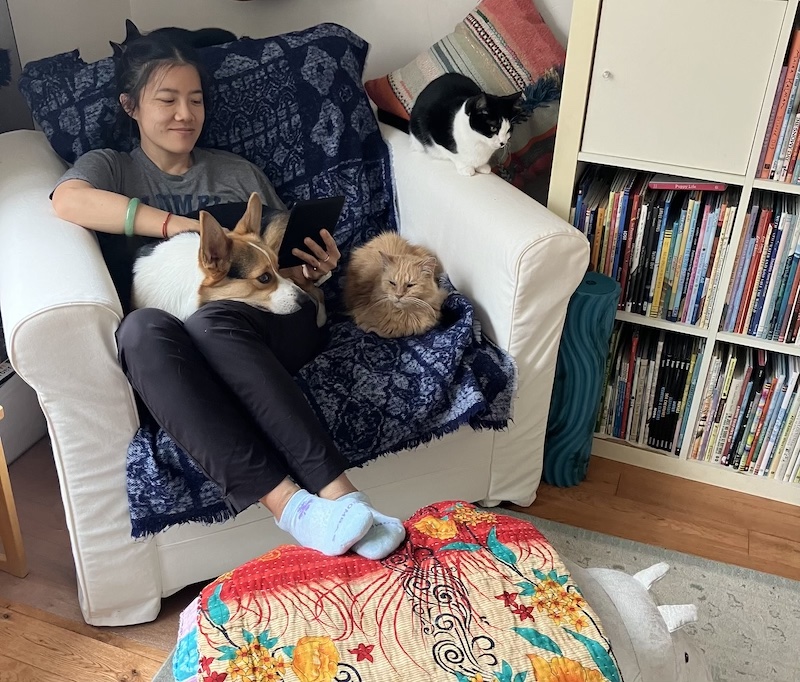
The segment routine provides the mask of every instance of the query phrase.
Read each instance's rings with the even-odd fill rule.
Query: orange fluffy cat
[[[373,332],[386,339],[422,334],[434,327],[440,319],[441,306],[448,293],[438,286],[439,265],[436,257],[425,248],[410,243],[395,232],[384,232],[353,251],[347,268],[344,290],[345,305],[358,326],[366,332]]]

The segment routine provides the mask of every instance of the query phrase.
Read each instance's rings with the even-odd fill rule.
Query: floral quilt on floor
[[[622,682],[615,658],[600,622],[577,588],[555,550],[533,525],[510,516],[488,512],[465,502],[448,501],[420,509],[406,523],[407,541],[394,553],[379,563],[351,554],[333,558],[297,546],[281,546],[221,577],[206,587],[181,616],[181,629],[174,659],[174,678],[179,682],[402,682],[410,681],[491,682]]]

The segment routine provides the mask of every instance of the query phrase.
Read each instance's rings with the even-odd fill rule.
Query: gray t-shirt
[[[225,227],[232,228],[244,212],[247,200],[253,191],[259,194],[263,204],[274,209],[285,210],[285,206],[262,171],[244,158],[225,151],[195,148],[192,153],[194,164],[182,175],[172,175],[160,170],[138,146],[130,154],[107,149],[90,151],[78,158],[73,167],[66,171],[56,186],[69,179],[82,179],[98,189],[110,191],[132,198],[138,198],[142,203],[179,215],[189,215],[196,218],[198,211],[205,208],[211,210]],[[98,241],[125,313],[130,310],[133,263],[139,248],[159,240],[154,238],[97,232]]]
[[[115,192],[131,198],[138,198],[143,203],[179,215],[188,215],[210,206],[246,201],[252,192],[258,192],[264,205],[274,208],[285,208],[268,179],[259,168],[245,159],[226,151],[195,148],[192,153],[194,164],[182,175],[172,175],[160,170],[138,146],[130,154],[107,149],[89,151],[77,159],[73,167],[65,172],[57,184],[72,179],[84,180],[95,188]]]

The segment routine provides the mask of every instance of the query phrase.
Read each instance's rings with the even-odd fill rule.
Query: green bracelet
[[[136,211],[140,201],[138,198],[131,198],[128,204],[124,228],[124,234],[129,237],[134,236],[134,223]]]

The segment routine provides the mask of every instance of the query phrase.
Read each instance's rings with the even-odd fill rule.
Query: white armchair
[[[230,522],[206,526],[194,523],[175,527],[145,541],[131,540],[125,481],[125,452],[138,423],[132,392],[117,363],[114,333],[123,313],[93,233],[55,217],[48,196],[65,167],[40,132],[18,131],[0,135],[0,304],[11,361],[21,377],[35,389],[48,424],[75,561],[81,609],[87,622],[97,625],[123,625],[155,619],[162,598],[191,583],[209,579],[287,540],[261,506],[254,506]],[[524,505],[532,503],[541,475],[544,438],[559,341],[570,296],[582,278],[588,262],[588,244],[581,233],[496,176],[461,177],[447,164],[410,152],[405,134],[383,127],[383,133],[391,147],[401,233],[437,252],[454,285],[473,300],[486,333],[515,357],[520,373],[512,427],[502,432],[461,430],[426,446],[384,457],[351,472],[353,481],[379,502],[382,510],[404,518],[423,504],[445,499],[464,499],[492,505],[506,499]]]

